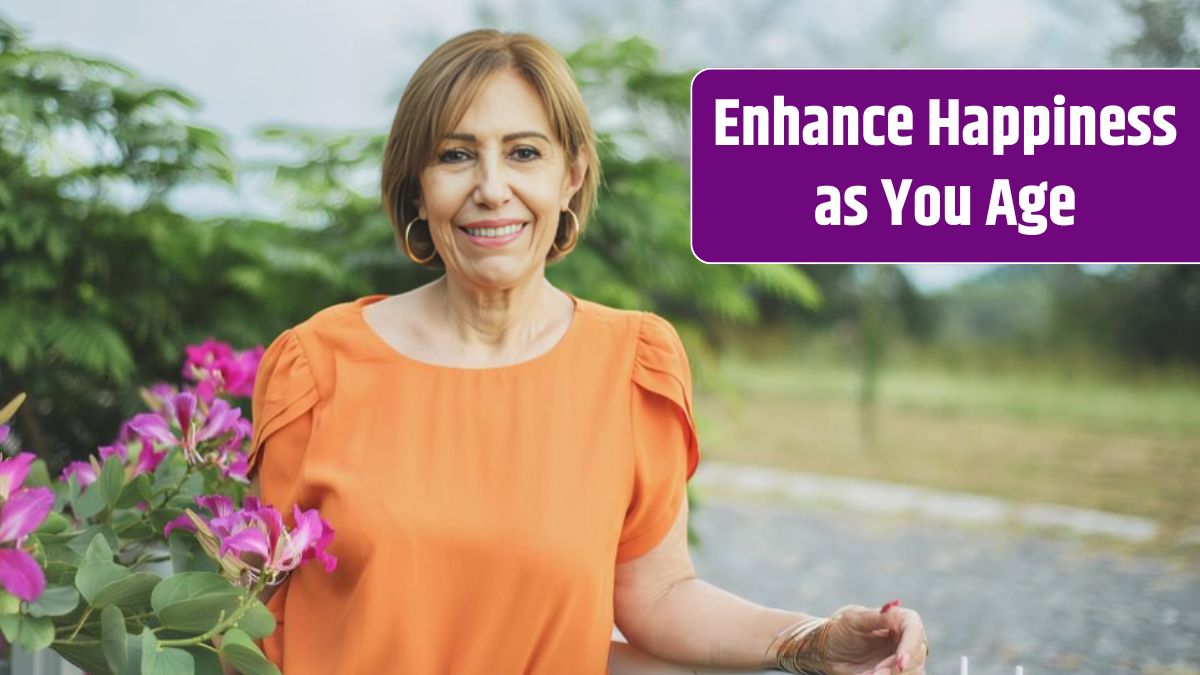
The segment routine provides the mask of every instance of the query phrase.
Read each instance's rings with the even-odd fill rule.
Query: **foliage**
[[[164,199],[175,186],[206,181],[229,182],[235,170],[219,134],[185,121],[195,102],[181,92],[148,84],[123,67],[61,51],[30,49],[11,25],[0,19],[0,278],[0,391],[27,391],[32,401],[22,408],[16,425],[25,445],[56,466],[114,434],[122,417],[138,404],[130,383],[171,377],[181,356],[179,345],[217,333],[242,342],[260,341],[281,323],[274,308],[288,308],[287,282],[295,277],[320,278],[332,266],[289,246],[291,228],[256,221],[205,223],[170,210]]]
[[[1200,47],[1196,43],[1196,35],[1200,30],[1200,0],[1123,0],[1122,7],[1138,23],[1138,32],[1131,41],[1118,47],[1113,54],[1120,63],[1145,67],[1179,67],[1200,66]]]
[[[332,529],[315,511],[294,510],[294,527],[289,530],[276,510],[246,495],[249,425],[229,398],[250,395],[262,349],[236,353],[220,342],[189,348],[185,369],[193,383],[180,391],[162,384],[141,392],[151,410],[128,419],[119,438],[87,461],[71,463],[57,481],[51,481],[45,463],[26,452],[0,462],[0,629],[6,639],[30,653],[50,648],[89,673],[179,675],[222,672],[217,654],[246,674],[279,674],[254,642],[275,632],[275,618],[258,598],[263,589],[275,585],[305,560],[316,559],[330,572],[337,561],[324,550],[332,543]],[[11,404],[0,413],[0,442],[7,436]],[[198,515],[202,506],[210,516]]]

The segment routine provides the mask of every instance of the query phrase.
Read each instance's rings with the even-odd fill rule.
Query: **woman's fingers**
[[[899,621],[900,640],[895,653],[899,672],[913,672],[914,668],[919,668],[924,666],[928,650],[927,639],[922,621],[917,613],[910,610],[901,610],[894,619]]]

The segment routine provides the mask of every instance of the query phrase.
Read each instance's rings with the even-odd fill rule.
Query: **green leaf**
[[[0,588],[0,616],[7,615],[14,615],[20,612],[21,600]]]
[[[115,508],[125,484],[125,470],[124,465],[119,456],[113,455],[106,459],[97,482],[90,488],[94,489],[99,488],[100,497],[108,508]]]
[[[76,574],[75,583],[80,592],[90,603],[95,604],[94,600],[108,586],[130,576],[130,570],[114,563],[106,563],[90,562],[81,566]]]
[[[8,641],[19,646],[27,652],[37,652],[49,646],[54,638],[54,626],[51,619],[47,617],[31,617],[18,615],[0,616],[0,629]]]
[[[224,671],[217,655],[212,652],[202,648],[196,647],[185,650],[192,655],[195,661],[195,675],[223,675]]]
[[[194,671],[194,660],[191,654],[184,650],[176,648],[160,648],[154,633],[148,628],[144,628],[142,636],[141,671],[143,675],[191,675]]]
[[[51,481],[45,461],[40,458],[31,464],[24,485],[26,487],[51,487]]]
[[[56,587],[47,587],[41,596],[33,603],[28,606],[27,612],[30,616],[37,617],[45,616],[50,617],[62,616],[71,612],[78,605],[80,597],[78,592],[75,588],[68,586],[58,586]]]
[[[87,488],[84,488],[78,498],[72,501],[72,509],[76,516],[82,519],[87,519],[92,517],[99,513],[105,506],[105,502],[100,490],[98,481]]]
[[[248,610],[237,623],[237,627],[245,631],[253,639],[260,640],[270,635],[275,631],[276,623],[274,616],[262,602],[254,600]]]
[[[151,605],[164,626],[179,630],[193,632],[204,632],[216,625],[223,612],[226,617],[238,606],[243,591],[219,575],[202,572],[185,572],[167,578],[156,588],[151,600]]]
[[[237,628],[232,628],[226,632],[222,638],[220,650],[223,657],[244,675],[281,675],[279,669],[266,658],[246,632]]]
[[[103,526],[95,525],[87,529],[70,542],[71,547],[83,554],[83,563],[95,561],[112,562],[113,556],[113,546],[116,540],[115,534],[110,531],[105,532]],[[95,536],[99,534],[104,536]]]
[[[120,673],[124,671],[128,663],[127,640],[128,635],[126,630],[124,615],[117,606],[109,606],[104,609],[101,615],[101,639],[102,647],[107,664],[114,673]]]
[[[123,486],[119,497],[116,503],[116,508],[131,508],[144,501],[148,501],[151,495],[150,477],[146,474],[142,474],[137,476],[131,481]]]
[[[118,675],[141,675],[142,649],[142,638],[138,635],[127,635],[127,665],[123,673]]]
[[[78,645],[70,645],[59,643],[54,646],[54,651],[71,663],[87,673],[101,674],[110,672],[102,647],[98,644]]]
[[[69,528],[70,524],[67,518],[55,511],[51,511],[47,517],[37,529],[34,533],[41,534],[57,534],[65,531]]]
[[[125,607],[143,607],[149,604],[154,589],[163,579],[157,575],[146,572],[128,573],[128,569],[118,565],[113,566],[126,571],[127,575],[102,587],[91,601],[93,605],[99,608],[111,605],[117,605]]]

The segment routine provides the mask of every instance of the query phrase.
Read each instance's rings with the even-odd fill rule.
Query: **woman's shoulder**
[[[363,342],[361,326],[361,313],[363,305],[386,296],[375,295],[336,304],[319,310],[303,321],[288,328],[278,335],[266,349],[260,368],[267,375],[281,381],[292,382],[292,389],[307,382],[315,389],[322,389],[321,384],[330,381],[322,375],[332,370],[336,352],[352,349]]]
[[[577,298],[580,304],[581,313],[587,316],[593,327],[593,335],[619,343],[629,344],[633,347],[635,361],[643,365],[674,370],[685,367],[686,356],[677,332],[668,320],[652,312],[644,310],[615,308],[592,301]]]

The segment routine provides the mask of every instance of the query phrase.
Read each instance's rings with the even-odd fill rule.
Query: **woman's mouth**
[[[492,225],[476,227],[459,227],[469,240],[478,245],[488,247],[500,247],[517,239],[529,223],[519,222],[496,226]]]

